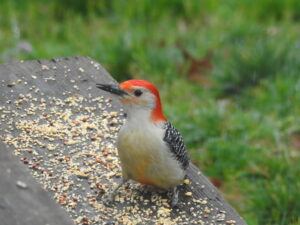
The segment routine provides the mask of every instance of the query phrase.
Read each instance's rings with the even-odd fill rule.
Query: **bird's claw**
[[[175,187],[171,193],[171,205],[172,207],[176,207],[178,203],[178,195],[179,193],[177,187]]]
[[[105,206],[107,207],[111,207],[113,205],[114,201],[114,196],[112,196],[111,194],[108,196],[104,197],[102,201]]]

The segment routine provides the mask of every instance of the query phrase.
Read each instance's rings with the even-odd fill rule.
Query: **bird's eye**
[[[134,91],[134,95],[138,97],[142,95],[144,93],[139,89],[138,89]]]

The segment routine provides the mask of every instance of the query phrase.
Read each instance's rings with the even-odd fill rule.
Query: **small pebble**
[[[21,188],[22,189],[27,189],[28,187],[26,183],[22,181],[18,180],[16,183],[17,187]]]

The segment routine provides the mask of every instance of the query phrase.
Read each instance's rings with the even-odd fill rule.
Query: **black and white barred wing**
[[[183,169],[185,169],[187,168],[189,163],[189,159],[184,142],[182,137],[178,130],[169,122],[166,122],[164,126],[165,132],[164,139],[163,139],[168,145],[171,151],[175,157],[180,163]]]

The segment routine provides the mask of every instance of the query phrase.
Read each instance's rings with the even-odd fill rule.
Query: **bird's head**
[[[160,98],[159,92],[155,86],[151,83],[145,80],[138,80],[132,79],[134,80],[128,80],[123,82],[119,85],[101,84],[97,84],[97,87],[103,90],[111,93],[118,96],[123,105],[127,112],[128,116],[132,116],[129,114],[142,114],[149,115],[151,120],[154,122],[158,122],[167,121],[163,113]]]

